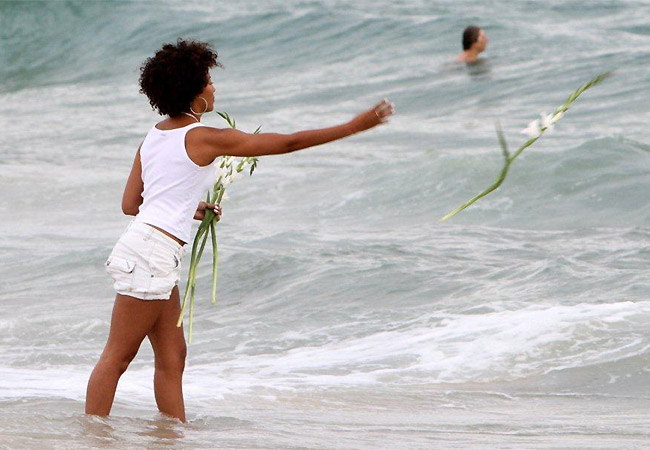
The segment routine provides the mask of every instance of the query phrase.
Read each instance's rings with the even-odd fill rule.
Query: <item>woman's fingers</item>
[[[373,108],[374,113],[381,123],[387,122],[389,117],[395,112],[395,105],[386,98],[385,98]]]
[[[379,109],[388,105],[390,105],[390,101],[386,98],[383,99],[375,105],[375,109]]]
[[[221,210],[221,208],[220,204],[216,203],[211,203],[203,202],[203,200],[199,206],[199,209],[206,209]]]
[[[213,206],[213,210],[216,216],[218,222],[220,219],[222,214],[222,210],[220,204],[216,203],[218,204],[211,205]]]
[[[206,210],[212,210],[216,216],[216,220],[219,221],[221,217],[222,213],[221,205],[217,203],[209,203],[201,200],[197,209],[197,213],[194,217],[202,220],[204,216]]]
[[[395,111],[395,105],[387,99],[383,99],[372,108],[364,111],[353,119],[350,123],[352,132],[355,133],[361,132],[372,128],[388,121],[388,119]]]

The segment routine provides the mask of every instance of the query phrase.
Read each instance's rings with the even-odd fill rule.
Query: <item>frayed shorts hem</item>
[[[169,300],[171,296],[172,289],[166,295],[160,294],[155,294],[139,293],[130,291],[122,290],[116,290],[115,292],[118,294],[135,298],[139,300],[147,301],[154,300]]]

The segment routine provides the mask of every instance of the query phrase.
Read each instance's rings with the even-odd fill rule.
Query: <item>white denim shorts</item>
[[[120,294],[130,296],[144,300],[158,300],[169,299],[172,290],[179,280],[181,269],[181,260],[185,253],[184,247],[160,231],[147,224],[133,221],[129,225],[116,244],[106,262],[106,270],[112,278],[115,291]]]

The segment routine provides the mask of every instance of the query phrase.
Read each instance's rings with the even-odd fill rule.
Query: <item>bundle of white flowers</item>
[[[508,149],[507,144],[499,123],[496,124],[496,131],[502,150],[505,162],[503,167],[496,181],[488,188],[441,218],[439,222],[444,222],[458,213],[471,205],[481,198],[496,190],[503,182],[513,161],[526,149],[539,139],[546,131],[550,131],[558,121],[562,118],[569,107],[583,92],[600,83],[610,76],[612,72],[607,72],[597,76],[571,94],[564,103],[564,104],[557,108],[553,114],[542,113],[541,118],[530,122],[527,128],[521,131],[530,138],[516,152],[511,155]]]
[[[218,247],[216,237],[216,215],[212,209],[205,209],[205,215],[198,229],[193,243],[187,283],[185,290],[180,314],[176,326],[181,327],[186,308],[189,303],[189,329],[188,334],[190,344],[192,341],[193,320],[197,267],[202,256],[209,234],[211,238],[213,253],[212,288],[212,304],[216,303],[216,292],[218,265]],[[237,158],[230,156],[223,156],[215,160],[215,183],[212,190],[207,193],[206,202],[211,203],[219,203],[226,198],[226,188],[235,181],[243,177],[244,168],[250,167],[248,175],[252,175],[257,166],[258,158],[252,157]],[[236,128],[236,122],[227,113],[217,112],[232,128]],[[261,126],[255,130],[254,134],[260,133]]]

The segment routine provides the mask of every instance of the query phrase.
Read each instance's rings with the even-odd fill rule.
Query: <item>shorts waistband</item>
[[[127,231],[132,231],[141,234],[146,239],[144,240],[152,239],[168,247],[181,256],[185,253],[185,249],[183,245],[180,244],[173,239],[163,233],[159,230],[143,222],[139,222],[134,220],[127,226]]]

